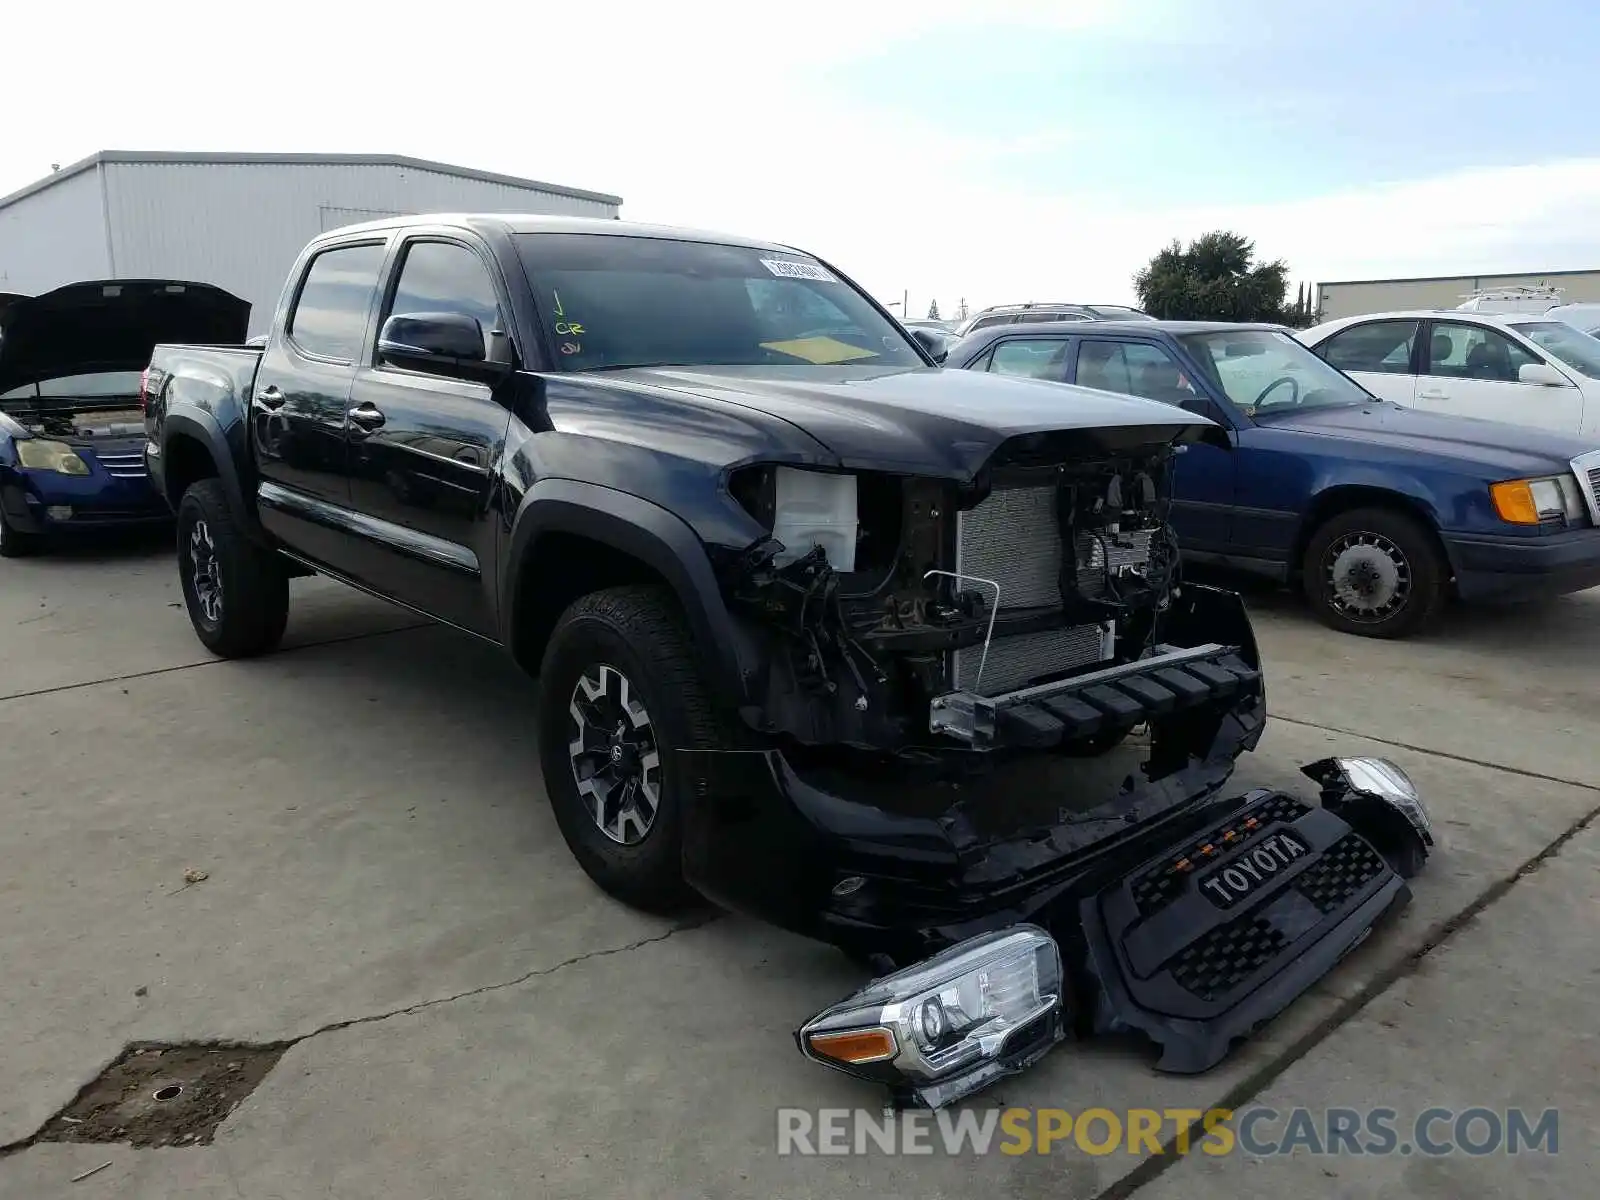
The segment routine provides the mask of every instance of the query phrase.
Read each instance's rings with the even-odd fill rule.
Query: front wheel
[[[279,643],[286,625],[289,598],[287,573],[273,554],[250,539],[236,520],[220,481],[207,478],[191,486],[182,498],[177,517],[179,571],[185,602],[195,632],[204,645],[214,653],[227,658],[248,657],[268,652]]]
[[[604,891],[638,908],[661,912],[681,908],[695,898],[682,876],[682,820],[694,784],[676,749],[728,749],[741,740],[714,705],[685,623],[670,592],[660,587],[630,586],[606,589],[579,598],[561,616],[548,642],[540,671],[539,739],[543,779],[559,829],[579,864]]]
[[[1390,509],[1370,508],[1336,514],[1317,529],[1311,538],[1302,565],[1302,586],[1318,618],[1334,629],[1363,636],[1392,639],[1408,636],[1426,625],[1443,606],[1449,575],[1448,564],[1432,533],[1415,518]]]

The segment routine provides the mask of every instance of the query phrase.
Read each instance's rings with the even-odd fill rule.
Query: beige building
[[[1375,312],[1424,308],[1454,309],[1477,289],[1516,286],[1562,288],[1561,303],[1600,302],[1600,269],[1512,274],[1338,281],[1318,283],[1316,293],[1318,321]]]

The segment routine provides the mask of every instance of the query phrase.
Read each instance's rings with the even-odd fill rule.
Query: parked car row
[[[142,383],[150,477],[177,512],[179,581],[196,636],[220,656],[263,654],[282,635],[296,573],[336,578],[498,644],[541,681],[537,732],[545,790],[573,857],[604,890],[634,905],[669,909],[695,893],[837,946],[884,975],[800,1026],[798,1046],[812,1061],[888,1086],[898,1102],[942,1106],[1035,1062],[1072,1031],[1140,1030],[1162,1047],[1165,1070],[1199,1072],[1314,984],[1400,904],[1434,841],[1426,811],[1404,772],[1378,759],[1331,759],[1306,766],[1322,801],[1226,787],[1236,759],[1258,742],[1266,717],[1262,669],[1247,611],[1233,593],[1179,581],[1170,509],[1173,465],[1229,453],[1230,432],[1193,407],[986,371],[940,370],[925,345],[834,267],[792,247],[625,223],[500,216],[395,218],[320,235],[294,263],[264,347],[158,345]],[[1082,764],[1147,728],[1122,787],[1105,794]],[[1356,387],[1300,348],[1322,374]]]
[[[1423,379],[1385,373],[1342,375],[1334,366],[1391,362],[1404,371],[1425,364],[1415,356],[1420,341],[1430,340],[1442,368],[1476,372],[1490,334],[1512,350],[1497,318],[1453,314],[1450,322],[1430,316],[1358,318],[1304,333],[1323,359],[1278,326],[1166,322],[1002,326],[965,338],[946,353],[951,367],[1051,380],[1164,401],[1210,418],[1227,430],[1227,446],[1187,445],[1176,463],[1173,520],[1186,560],[1226,564],[1299,585],[1317,614],[1333,628],[1370,636],[1401,637],[1423,626],[1451,594],[1466,600],[1501,600],[1560,594],[1600,583],[1600,441],[1449,414],[1444,403],[1420,412]],[[1562,325],[1554,335],[1537,319],[1525,333],[1579,361],[1600,344]],[[1466,374],[1448,380],[1466,411],[1474,388],[1528,388],[1541,398],[1557,390],[1540,383],[1484,382]],[[1582,401],[1584,372],[1568,366],[1562,384]],[[1555,371],[1541,356],[1539,371]]]

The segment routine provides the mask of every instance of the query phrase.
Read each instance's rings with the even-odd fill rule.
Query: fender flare
[[[174,438],[181,435],[192,438],[206,447],[217,469],[217,475],[227,493],[230,506],[249,532],[259,536],[260,530],[254,505],[248,501],[242,486],[232,449],[220,424],[210,413],[187,408],[176,412],[168,411],[162,422],[161,456],[162,460],[161,488],[175,512],[181,497],[171,497],[165,463],[170,462],[168,451]]]
[[[666,581],[682,607],[716,689],[729,698],[731,707],[747,703],[750,673],[744,668],[731,630],[733,623],[703,543],[690,525],[670,510],[636,495],[602,485],[566,479],[544,479],[527,490],[514,516],[501,584],[502,642],[518,653],[514,623],[523,573],[520,567],[540,535],[559,532],[585,537],[609,546],[646,564]]]

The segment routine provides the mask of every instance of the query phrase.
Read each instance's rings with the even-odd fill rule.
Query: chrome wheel
[[[596,665],[580,675],[569,700],[569,759],[577,791],[596,826],[612,841],[624,845],[638,845],[650,832],[660,807],[660,756],[649,715],[626,676],[610,665]]]
[[[207,522],[198,518],[192,525],[188,545],[191,581],[196,603],[205,621],[214,625],[220,621],[223,603],[223,591],[214,543]]]
[[[1413,575],[1409,559],[1397,544],[1381,534],[1357,531],[1345,534],[1331,544],[1324,557],[1328,604],[1340,615],[1355,623],[1376,623],[1386,620],[1405,606],[1412,593]]]

